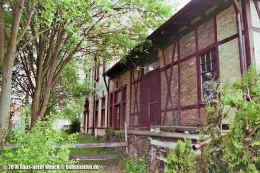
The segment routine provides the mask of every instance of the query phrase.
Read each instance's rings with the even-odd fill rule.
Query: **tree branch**
[[[21,34],[17,39],[17,43],[19,43],[28,29],[30,25],[31,21],[33,15],[35,10],[34,3],[32,0],[32,5],[31,9],[29,13],[29,17]]]

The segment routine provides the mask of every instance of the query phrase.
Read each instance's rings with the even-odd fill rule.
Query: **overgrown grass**
[[[82,165],[99,165],[101,169],[97,170],[85,170],[80,172],[100,173],[109,173],[114,172],[112,173],[116,172],[112,170],[107,170],[114,166],[119,167],[117,168],[121,170],[119,172],[125,172],[123,171],[124,167],[122,165],[123,159],[113,159],[109,160],[103,160],[83,161],[78,161],[77,164]],[[90,155],[109,154],[119,154],[121,153],[120,148],[71,148],[70,151],[70,155]],[[104,143],[106,142],[104,138],[95,138],[91,136],[82,136],[78,135],[77,138],[77,142],[75,142],[80,144],[93,143]],[[116,171],[117,173],[118,171],[118,170]]]

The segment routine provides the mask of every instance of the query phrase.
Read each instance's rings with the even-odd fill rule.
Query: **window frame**
[[[98,122],[99,108],[98,110],[99,105],[99,101],[100,100],[96,99],[94,105],[94,117],[95,117],[94,121],[95,119],[94,123],[94,127],[97,128],[98,126]]]
[[[105,127],[105,118],[106,106],[105,101],[106,103],[106,97],[105,96],[101,98],[101,127]]]
[[[123,122],[125,121],[126,105],[126,98],[127,86],[125,85],[118,89],[117,89],[110,93],[109,107],[110,109],[109,118],[110,116],[109,125],[110,127],[117,130],[120,130],[124,128],[124,124]],[[119,100],[118,101],[116,95],[119,94],[120,94]],[[119,108],[119,118],[118,116],[116,110],[118,110]]]
[[[217,82],[219,78],[219,62],[218,51],[218,47],[216,46],[214,47],[209,49],[205,51],[199,55],[199,59],[200,65],[199,63],[199,68],[200,76],[199,74],[200,82],[200,93],[201,91],[200,101],[204,104],[206,100],[205,97],[209,97],[205,95],[205,94],[204,85],[203,87],[204,82],[209,81],[211,80],[205,80],[206,76],[203,76],[208,73],[210,73],[209,72],[214,74],[214,80],[217,84]],[[203,61],[202,58],[204,58],[204,62],[201,61]],[[212,58],[213,56],[214,58],[214,59]],[[204,69],[203,67],[204,64]]]

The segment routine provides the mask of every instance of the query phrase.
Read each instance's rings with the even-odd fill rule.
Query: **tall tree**
[[[8,119],[10,111],[10,107],[11,97],[10,99],[11,92],[12,70],[13,65],[15,57],[16,49],[17,45],[22,39],[24,35],[28,29],[33,14],[35,9],[34,6],[34,1],[24,3],[24,0],[2,0],[0,3],[0,65],[2,77],[1,89],[0,104],[0,128],[7,128],[8,124]],[[26,17],[25,18],[23,22],[22,17]]]
[[[144,39],[149,31],[162,23],[169,16],[170,8],[164,5],[162,0],[119,0],[115,1],[109,0],[55,0],[43,0],[40,6],[44,10],[36,15],[34,15],[30,26],[31,32],[26,35],[19,47],[18,60],[22,67],[26,76],[25,86],[23,87],[32,99],[32,122],[33,124],[46,113],[51,94],[56,85],[59,78],[63,70],[70,61],[74,58],[91,58],[96,57],[100,58],[115,57],[119,57],[127,52],[131,48]]]

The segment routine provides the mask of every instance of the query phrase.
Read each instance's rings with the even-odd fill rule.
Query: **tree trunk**
[[[17,38],[19,27],[20,22],[24,6],[24,0],[17,0],[14,15],[12,27],[12,31],[11,33],[7,51],[7,55],[5,56],[3,61],[4,63],[2,69],[2,84],[1,88],[0,105],[0,128],[5,130],[8,126],[8,119],[10,115],[11,94],[12,71],[12,69],[15,57],[16,47]]]
[[[40,101],[42,89],[43,79],[43,57],[44,56],[40,55],[39,61],[37,65],[38,66],[37,69],[36,86],[32,101],[32,111],[31,128],[34,125],[38,118],[40,105]]]
[[[5,30],[4,17],[4,13],[2,7],[0,7],[0,68],[1,68],[3,64],[4,54],[4,50],[5,38],[4,34]]]
[[[8,62],[4,61],[4,65],[5,64],[2,69],[2,87],[0,101],[0,117],[1,115],[0,124],[0,128],[5,129],[9,128],[8,127],[8,122],[10,114],[11,95],[11,89],[12,75],[12,71],[13,57],[10,57],[9,61]]]

